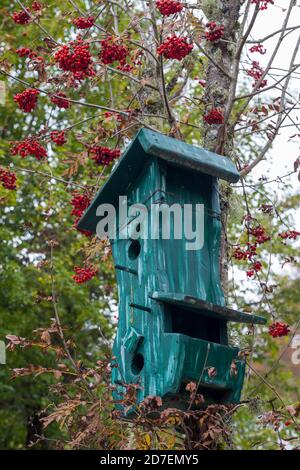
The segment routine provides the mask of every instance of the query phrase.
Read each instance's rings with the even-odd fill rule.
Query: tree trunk
[[[234,92],[235,83],[231,78],[232,66],[236,52],[237,33],[239,30],[239,14],[243,1],[239,0],[204,0],[202,4],[202,8],[206,16],[209,21],[215,21],[225,26],[223,39],[216,43],[210,43],[207,41],[206,51],[213,60],[209,61],[206,73],[206,86],[204,96],[204,102],[208,111],[212,108],[217,108],[225,114],[230,97],[230,93]],[[219,187],[219,191],[222,229],[221,234],[220,269],[222,286],[226,298],[228,293],[228,256],[227,233],[227,223],[229,207],[229,202],[231,190],[229,184],[222,182]],[[215,152],[229,157],[233,157],[234,149],[233,135],[227,133],[227,124],[226,120],[222,125],[211,125],[205,124],[203,146],[208,149]],[[198,425],[195,426],[195,422],[191,416],[186,422],[189,433],[186,448],[191,450],[201,448],[202,431]],[[212,441],[208,447],[211,449],[216,449],[216,442]]]
[[[240,11],[243,1],[239,0],[204,0],[203,5],[203,10],[208,19],[218,22],[225,27],[223,39],[216,43],[207,43],[206,51],[211,56],[218,67],[211,61],[209,61],[206,73],[206,85],[204,97],[204,102],[208,109],[217,108],[224,112],[229,96],[229,90],[233,85],[233,81],[230,77],[234,58],[236,51],[236,36],[239,29],[239,17]],[[221,236],[220,269],[222,285],[225,295],[228,293],[228,264],[227,231],[227,222],[229,206],[229,201],[231,190],[229,184],[222,182],[220,185],[220,200],[222,231]],[[233,135],[226,135],[227,121],[222,125],[211,125],[205,124],[204,139],[203,144],[205,148],[223,155],[233,157],[234,149]]]

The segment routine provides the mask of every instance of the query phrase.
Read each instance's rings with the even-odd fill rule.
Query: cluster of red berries
[[[193,44],[188,43],[187,39],[184,37],[179,37],[174,35],[168,37],[157,49],[158,54],[163,56],[168,59],[172,59],[181,60],[189,54],[190,54],[193,49]]]
[[[91,200],[90,196],[87,193],[81,194],[75,191],[72,195],[72,198],[70,203],[73,207],[71,214],[71,215],[76,217],[78,221],[78,219],[79,219],[90,204]]]
[[[252,228],[248,226],[247,229],[248,234],[253,236],[255,240],[252,243],[248,242],[246,244],[247,248],[243,250],[239,245],[233,252],[233,257],[238,260],[247,260],[251,262],[251,267],[246,273],[249,278],[254,276],[258,272],[262,269],[262,264],[258,261],[253,261],[253,257],[257,254],[257,249],[258,245],[262,244],[270,240],[272,238],[267,235],[265,229],[260,225]]]
[[[51,97],[51,102],[58,106],[59,108],[68,109],[71,105],[71,104],[66,98],[68,97],[62,92],[56,92],[54,96]]]
[[[90,149],[90,154],[92,155],[92,159],[94,160],[97,165],[107,165],[111,163],[112,161],[120,156],[120,150],[118,149],[111,149],[107,147],[97,146],[95,146]]]
[[[269,326],[269,335],[270,335],[275,338],[277,337],[281,337],[286,336],[290,333],[290,329],[288,325],[284,323],[279,322],[275,322]]]
[[[257,61],[253,61],[252,63],[252,67],[247,72],[247,74],[253,78],[254,78],[255,82],[254,81],[253,87],[255,86],[258,81],[260,81],[261,78],[264,72],[260,65]],[[262,80],[259,86],[261,88],[265,87],[267,84],[267,80],[265,79],[263,80]]]
[[[266,53],[266,50],[262,44],[257,44],[255,45],[250,48],[250,52],[253,53],[257,52],[262,55]]]
[[[248,228],[248,232],[249,234],[254,236],[255,238],[255,243],[258,244],[262,244],[270,240],[271,238],[271,237],[267,235],[265,229],[260,225],[253,228]]]
[[[274,0],[251,0],[251,3],[254,4],[258,5],[261,7],[258,9],[262,10],[266,10],[268,8],[268,4],[274,4]]]
[[[113,36],[108,36],[107,38],[101,41],[101,47],[100,58],[102,63],[106,65],[111,64],[116,61],[120,62],[121,65],[124,65],[127,57],[129,53],[128,49],[122,42],[119,38],[113,38]]]
[[[89,48],[89,44],[84,42],[82,39],[76,39],[75,41],[71,41],[68,45],[64,45],[58,49],[54,55],[54,57],[58,63],[59,67],[63,70],[68,72],[72,72],[76,79],[81,80],[87,77],[94,75],[94,70],[92,64],[92,60]]]
[[[24,47],[20,47],[22,48],[17,49],[16,52],[19,56],[20,57],[24,57],[35,58],[37,55],[37,53],[33,51],[32,50],[32,49]]]
[[[34,110],[36,108],[38,95],[39,95],[39,91],[35,89],[27,88],[29,89],[24,90],[24,92],[16,94],[14,97],[14,101],[18,104],[19,108],[25,112],[30,112]]]
[[[30,22],[31,18],[29,14],[26,11],[22,10],[18,11],[20,12],[14,12],[12,16],[13,21],[17,24],[23,24],[21,25],[27,24]]]
[[[2,184],[4,188],[11,190],[16,190],[16,177],[15,173],[11,172],[8,170],[0,167],[0,181]]]
[[[296,240],[299,235],[300,237],[300,232],[298,232],[294,230],[288,230],[285,232],[283,232],[279,234],[279,238],[280,236],[283,240],[287,239],[291,239]]]
[[[251,278],[252,277],[258,272],[261,271],[262,267],[262,263],[260,261],[257,261],[253,262],[251,269],[246,272],[247,277]]]
[[[32,138],[28,138],[23,141],[15,142],[11,150],[12,155],[19,155],[23,158],[27,156],[28,155],[34,156],[38,161],[43,159],[47,157],[47,152],[46,150],[36,139]]]
[[[79,17],[73,20],[73,24],[79,29],[86,29],[91,28],[94,24],[95,18],[94,16],[91,16],[87,17]]]
[[[218,25],[215,21],[211,21],[206,24],[207,31],[205,33],[205,37],[207,41],[213,42],[217,42],[223,37],[224,33],[224,29],[225,29],[223,25]]]
[[[42,10],[42,6],[39,2],[35,1],[31,4],[31,8],[27,7],[26,8],[27,11],[23,10],[21,10],[18,12],[13,12],[12,17],[13,21],[17,24],[23,24],[21,25],[27,24],[31,21],[31,17],[30,14],[31,10],[36,11],[36,12]]]
[[[73,278],[76,283],[80,284],[84,283],[88,281],[97,275],[98,269],[91,265],[87,265],[83,267],[74,267],[74,272],[77,273],[71,277]]]
[[[204,121],[210,125],[215,124],[221,124],[224,122],[224,118],[223,114],[219,109],[215,108],[213,108],[206,114],[203,116]]]
[[[270,240],[272,238],[266,234],[264,227],[263,227],[259,225],[260,226],[258,226],[254,228],[248,228],[248,234],[249,234],[255,237],[254,243],[251,243],[247,242],[247,250],[243,251],[244,250],[241,250],[240,246],[236,248],[233,254],[234,258],[238,260],[245,260],[249,259],[250,260],[256,253],[257,246],[266,242]]]
[[[34,1],[31,5],[31,9],[35,11],[40,11],[42,8],[42,4],[36,1]]]
[[[60,146],[66,143],[65,131],[52,131],[50,135],[51,140],[55,143],[55,144]]]
[[[163,16],[169,16],[181,12],[183,8],[183,6],[180,2],[173,0],[156,0],[156,5],[158,9]]]
[[[238,260],[251,260],[254,255],[256,255],[256,253],[257,245],[254,243],[247,243],[247,248],[246,250],[242,250],[240,246],[239,246],[235,249],[233,253],[233,257]]]

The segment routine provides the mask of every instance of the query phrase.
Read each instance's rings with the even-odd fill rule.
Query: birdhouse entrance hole
[[[141,245],[139,241],[140,240],[131,240],[128,247],[128,257],[132,260],[136,259],[139,255],[141,251]]]
[[[220,320],[206,315],[202,315],[199,311],[190,310],[171,305],[164,305],[165,323],[165,331],[169,333],[179,333],[193,338],[200,339],[219,344],[221,343],[220,332],[221,325],[220,324]]]
[[[138,375],[142,370],[144,366],[144,356],[140,353],[135,353],[132,359],[131,366],[132,372],[134,375]]]
[[[228,398],[230,401],[230,395],[231,391],[229,389],[227,390],[222,390],[208,386],[207,386],[202,385],[197,388],[197,393],[206,397],[206,404],[213,403],[221,403],[227,400]],[[180,390],[180,395],[185,396],[186,396],[187,399],[188,394],[186,390],[186,387],[188,383],[188,381],[184,381],[181,383]]]

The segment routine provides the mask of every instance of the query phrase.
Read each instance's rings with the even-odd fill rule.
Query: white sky
[[[294,127],[288,127],[281,130],[279,135],[276,139],[272,149],[268,152],[266,161],[260,163],[253,172],[253,176],[258,179],[263,174],[267,174],[268,178],[273,178],[287,173],[293,170],[293,163],[300,154],[299,150],[300,138],[296,138],[289,142],[290,136],[300,132]],[[252,34],[253,39],[260,39],[273,32],[281,28],[284,17],[281,7],[285,7],[289,4],[289,0],[276,0],[275,5],[270,5],[268,10],[260,12]],[[279,50],[273,66],[283,69],[287,69],[299,35],[300,29],[298,29],[285,38]],[[266,65],[275,46],[278,35],[264,42],[267,51],[266,55],[252,54],[253,60],[258,60],[262,66]],[[299,97],[300,73],[300,68],[298,69],[299,75],[295,74],[290,84],[290,89],[295,98]],[[300,4],[298,0],[296,7],[293,10],[288,26],[295,26],[300,25]],[[293,184],[293,192],[299,192],[300,186],[300,182],[298,181],[297,174],[294,174],[284,180]],[[270,183],[268,186],[270,189],[270,194],[278,192],[278,185]],[[299,110],[295,110],[291,115],[296,122],[298,121],[300,127],[299,114]],[[298,210],[295,222],[297,230],[300,230],[300,211]],[[267,92],[269,96],[279,96],[279,90],[272,92]],[[298,53],[296,63],[300,63],[300,53]],[[273,71],[276,73],[285,75],[283,71]],[[287,119],[284,124],[291,124],[291,121]],[[268,84],[272,84],[270,80]]]

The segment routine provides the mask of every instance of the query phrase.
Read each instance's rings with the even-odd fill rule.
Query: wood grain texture
[[[162,396],[166,403],[182,407],[188,402],[185,384],[192,380],[198,382],[207,402],[239,402],[245,369],[245,362],[239,355],[239,349],[228,346],[227,321],[263,323],[264,319],[226,308],[220,280],[219,263],[221,221],[216,175],[236,181],[236,171],[231,162],[227,159],[148,130],[141,130],[123,156],[118,166],[89,208],[80,223],[80,228],[94,230],[97,222],[94,214],[99,203],[114,203],[118,215],[118,195],[127,195],[129,206],[140,202],[150,208],[151,203],[159,204],[204,204],[204,245],[202,249],[193,251],[186,250],[187,238],[175,239],[173,219],[171,219],[171,239],[152,239],[143,236],[143,226],[138,242],[120,237],[120,233],[111,242],[119,294],[119,321],[113,349],[118,367],[113,369],[113,381],[117,385],[116,398],[121,399],[125,389],[122,384],[139,383],[138,400],[141,401],[148,396]],[[138,223],[132,217],[126,221],[129,231]],[[152,214],[150,210],[148,228],[153,226]]]

